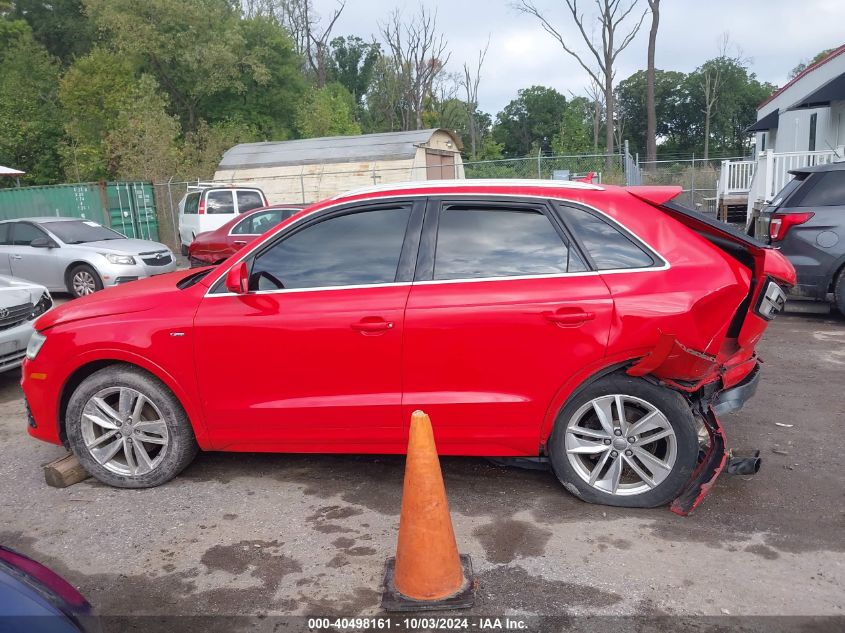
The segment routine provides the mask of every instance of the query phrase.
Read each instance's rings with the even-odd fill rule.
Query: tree
[[[551,144],[552,152],[556,155],[569,155],[590,153],[592,145],[592,123],[593,103],[586,97],[579,96],[570,98],[567,102],[560,121],[559,131],[553,138]]]
[[[381,50],[380,45],[376,42],[367,42],[356,36],[334,38],[330,43],[331,50],[328,61],[330,79],[343,85],[352,95],[357,107],[361,105],[364,97],[370,85]]]
[[[468,63],[464,63],[462,85],[465,91],[466,97],[465,103],[466,107],[468,124],[468,133],[470,144],[470,157],[474,160],[480,147],[481,132],[477,125],[478,93],[481,76],[481,72],[490,44],[489,35],[485,48],[479,51],[475,65],[471,68]]]
[[[820,61],[830,55],[835,50],[833,47],[822,51],[808,61],[805,60],[798,63],[789,73],[789,79],[793,79],[803,72],[809,67]]]
[[[363,113],[364,129],[368,132],[378,132],[402,130],[406,129],[404,122],[408,117],[409,107],[404,103],[405,87],[405,80],[400,74],[392,57],[381,54],[374,65],[372,80],[366,96],[366,109]]]
[[[637,21],[632,13],[637,5],[637,0],[631,0],[627,7],[622,5],[622,0],[595,0],[600,13],[596,19],[600,26],[601,42],[597,43],[592,35],[593,31],[583,13],[579,12],[577,0],[564,0],[570,14],[593,60],[585,54],[578,53],[563,34],[536,6],[532,0],[519,0],[517,7],[520,11],[533,16],[539,20],[544,30],[555,38],[566,53],[575,59],[595,83],[603,87],[606,116],[605,144],[608,155],[612,154],[614,149],[614,133],[613,122],[615,113],[613,87],[616,61],[619,55],[633,40],[642,24],[647,11],[644,11]],[[617,33],[626,22],[631,15],[633,23],[618,40]],[[608,167],[613,160],[608,156]]]
[[[198,117],[213,125],[220,123],[232,124],[236,122],[241,126],[252,131],[260,139],[284,140],[295,135],[295,117],[299,104],[308,91],[308,84],[300,69],[302,61],[295,52],[292,40],[283,28],[268,18],[259,17],[240,21],[240,32],[243,39],[242,54],[256,66],[244,68],[237,82],[205,97],[198,102]]]
[[[615,98],[618,110],[626,122],[627,128],[627,137],[630,141],[632,151],[646,154],[649,135],[647,126],[648,96],[648,83],[647,72],[641,70],[618,83],[615,90]],[[679,132],[690,132],[687,121],[680,122],[684,113],[686,94],[685,73],[656,69],[654,83],[656,124],[655,135],[664,140]]]
[[[85,54],[89,51],[96,37],[96,31],[94,26],[85,14],[82,0],[13,0],[7,19],[23,19],[30,25],[35,40],[42,44],[51,55],[59,59],[63,65],[68,65],[75,58]]]
[[[301,103],[296,117],[297,129],[298,133],[304,138],[361,134],[361,129],[355,121],[353,116],[355,105],[352,95],[339,83],[331,83],[319,88],[315,86]]]
[[[133,102],[131,108],[122,112],[115,127],[104,140],[109,155],[111,172],[119,179],[160,181],[165,180],[177,172],[180,162],[177,141],[180,129],[178,120],[166,112],[166,98],[159,91],[155,80],[150,76],[145,76],[140,79],[136,98]]]
[[[293,39],[296,51],[304,59],[306,66],[318,88],[323,87],[328,80],[329,64],[329,44],[334,27],[345,7],[345,0],[339,0],[325,28],[320,28],[320,19],[314,10],[312,0],[245,0],[243,3],[245,15],[249,17],[267,17],[287,30]]]
[[[390,52],[394,73],[401,86],[401,115],[403,130],[422,129],[423,111],[426,99],[431,97],[434,82],[448,62],[450,55],[447,51],[447,40],[437,29],[437,14],[429,11],[421,3],[418,13],[408,22],[404,22],[401,11],[397,9],[389,17],[386,23],[381,25],[381,33]]]
[[[647,0],[652,15],[652,19],[649,34],[647,60],[647,121],[646,144],[646,158],[653,166],[656,159],[657,146],[656,141],[656,124],[655,77],[655,59],[656,41],[659,23],[659,10],[660,0]]]
[[[0,163],[28,172],[25,180],[33,184],[46,184],[58,181],[62,174],[60,157],[58,151],[63,132],[57,90],[60,65],[35,38],[29,25],[24,20],[0,20],[0,130]]]
[[[194,131],[201,117],[201,106],[204,100],[224,92],[242,94],[248,89],[244,78],[250,77],[263,86],[270,79],[271,73],[251,51],[246,50],[239,14],[228,0],[184,0],[176,3],[171,0],[85,0],[87,10],[98,25],[108,34],[110,43],[115,51],[130,56],[137,56],[158,81],[168,95],[173,114],[178,116],[185,131]]]
[[[518,90],[518,98],[512,101],[498,114],[493,131],[494,140],[502,144],[505,157],[523,157],[532,153],[531,147],[536,144],[543,153],[551,153],[553,138],[560,133],[561,125],[567,104],[565,96],[553,89],[539,86]]]
[[[65,172],[72,175],[77,181],[89,181],[111,178],[108,154],[104,142],[108,134],[117,128],[121,115],[131,107],[136,99],[142,97],[136,78],[138,67],[128,58],[101,48],[95,48],[91,53],[76,60],[58,83],[67,141],[61,146]]]

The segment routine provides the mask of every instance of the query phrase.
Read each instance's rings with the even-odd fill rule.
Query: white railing
[[[777,194],[792,178],[790,171],[803,167],[826,164],[845,159],[845,147],[841,146],[834,150],[787,152],[776,153],[772,149],[761,152],[756,160],[727,160],[722,162],[719,182],[717,184],[717,208],[726,197],[747,195],[747,218],[751,219],[753,210],[771,202]]]
[[[718,187],[718,197],[721,199],[728,195],[743,194],[747,193],[750,189],[750,185],[753,177],[756,165],[756,161],[752,160],[727,160],[722,161],[720,177]]]

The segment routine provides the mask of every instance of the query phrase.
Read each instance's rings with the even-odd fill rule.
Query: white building
[[[770,149],[777,153],[833,150],[845,143],[845,46],[841,46],[820,61],[810,66],[781,88],[759,106],[757,113],[757,123],[748,130],[756,132],[756,147],[757,153]]]
[[[460,139],[454,132],[443,129],[423,130],[240,144],[225,152],[214,177],[215,182],[235,182],[262,187],[270,203],[310,203],[348,190],[380,184],[408,181],[463,178],[464,171],[460,152],[462,148]]]
[[[790,171],[801,167],[845,160],[845,44],[833,51],[823,59],[811,65],[758,106],[756,123],[747,129],[755,134],[755,155],[749,160],[723,161],[717,189],[716,204],[721,216],[726,220],[731,209],[745,209],[747,222],[751,221],[754,212],[769,203],[792,177]]]

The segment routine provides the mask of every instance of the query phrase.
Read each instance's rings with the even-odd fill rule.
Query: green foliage
[[[679,122],[679,127],[687,132],[685,136],[676,136],[686,144],[685,150],[699,152],[703,150],[704,108],[704,73],[718,68],[721,84],[710,126],[710,155],[744,155],[749,151],[750,135],[743,131],[756,120],[756,106],[773,92],[774,85],[759,82],[754,74],[749,72],[746,64],[740,60],[727,57],[717,57],[706,62],[687,77],[684,87],[688,97],[681,112],[688,120]]]
[[[833,47],[822,51],[808,61],[801,61],[793,68],[789,74],[789,79],[792,79],[814,64],[822,60],[835,50]]]
[[[354,98],[340,83],[331,83],[321,88],[313,88],[301,103],[296,118],[296,124],[297,130],[301,136],[306,138],[330,136],[361,134],[361,129],[354,119],[353,114],[355,107]]]
[[[305,78],[301,71],[301,61],[294,49],[293,42],[284,30],[268,18],[257,17],[240,21],[240,28],[243,38],[243,53],[250,61],[235,84],[201,100],[198,116],[213,124],[237,121],[242,127],[252,129],[259,139],[274,140],[284,140],[293,136],[297,106],[303,99],[308,88]]]
[[[63,133],[57,95],[59,65],[43,46],[36,41],[28,24],[22,20],[0,21],[0,129],[0,164],[26,171],[28,175],[23,180],[31,184],[43,184],[57,181],[62,177],[58,146]]]
[[[749,151],[750,135],[743,131],[756,120],[756,106],[775,90],[771,84],[759,82],[743,61],[729,57],[717,57],[706,62],[690,74],[658,70],[655,74],[655,89],[657,122],[658,154],[703,155],[705,111],[704,75],[709,71],[712,76],[719,75],[719,87],[711,118],[709,151],[712,156],[744,155]],[[644,153],[646,128],[646,84],[645,71],[639,71],[617,85],[616,94],[618,110],[632,152]]]
[[[69,64],[74,58],[86,54],[90,49],[95,38],[95,28],[85,15],[82,0],[14,0],[8,3],[8,18],[24,20],[30,25],[35,39],[45,47],[50,54],[56,57],[65,65]]]
[[[105,142],[115,176],[120,179],[161,181],[175,174],[180,162],[177,141],[180,130],[179,122],[166,112],[166,99],[157,89],[154,79],[148,75],[141,78],[131,107],[121,112],[114,128],[106,137]]]
[[[567,106],[566,98],[555,89],[539,86],[518,90],[518,97],[512,101],[498,114],[493,133],[494,139],[503,146],[505,155],[509,157],[517,157],[529,155],[532,151],[532,144],[539,143],[539,149],[545,153],[550,153],[553,138],[560,133],[562,119]]]
[[[136,66],[129,58],[98,47],[86,56],[76,60],[61,79],[59,92],[64,115],[66,140],[61,149],[66,173],[79,181],[107,179],[110,175],[109,157],[104,142],[107,135],[117,127],[121,114],[130,109],[137,99],[144,96],[136,78]],[[151,85],[147,80],[142,86],[147,87]]]
[[[682,117],[682,110],[686,108],[694,110],[693,106],[684,102],[687,97],[686,75],[682,72],[655,70],[656,131],[659,142],[673,141],[675,145],[680,144],[680,139],[689,133],[688,125],[700,118],[695,112],[688,112]],[[625,138],[630,141],[630,152],[645,155],[647,126],[646,93],[646,71],[642,70],[637,72],[617,84],[615,91],[617,114],[623,124]]]
[[[586,97],[574,97],[566,105],[561,118],[559,132],[553,137],[551,145],[552,152],[556,155],[572,155],[582,153],[590,153],[593,149],[592,124],[592,111],[593,105]]]
[[[169,96],[171,113],[180,117],[184,131],[194,130],[202,117],[202,104],[222,96],[241,95],[256,85],[265,86],[272,80],[273,75],[264,62],[265,51],[249,47],[240,14],[229,0],[144,0],[85,0],[87,9],[97,24],[108,34],[111,45],[118,52],[140,58],[146,70],[154,75]]]
[[[252,127],[239,121],[224,121],[210,125],[202,120],[197,130],[185,135],[181,157],[181,167],[176,175],[186,180],[207,180],[212,178],[224,152],[235,145],[241,143],[254,142],[260,140],[256,130]]]
[[[343,85],[352,96],[357,106],[361,105],[364,96],[368,91],[380,53],[380,47],[378,43],[365,41],[358,36],[336,37],[330,42],[329,71],[329,78]]]

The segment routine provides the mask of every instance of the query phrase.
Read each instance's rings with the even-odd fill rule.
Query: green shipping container
[[[159,236],[153,188],[150,182],[111,182],[107,183],[87,183],[17,188],[0,189],[0,220],[33,217],[76,217],[88,219],[110,227],[131,238],[158,240]]]

